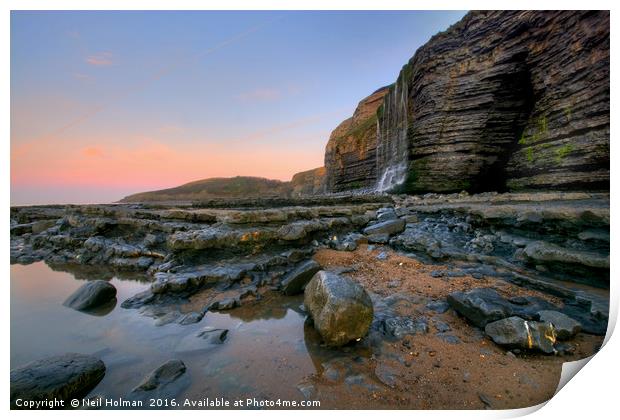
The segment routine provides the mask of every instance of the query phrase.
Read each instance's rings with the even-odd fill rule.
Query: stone
[[[371,299],[363,287],[354,281],[327,271],[320,271],[315,274],[306,287],[304,294],[304,304],[312,318],[315,327],[327,345],[332,346],[341,346],[351,341],[362,338],[368,333],[373,317],[373,309]]]
[[[377,220],[380,222],[397,219],[398,217],[396,213],[393,208],[382,208],[378,210],[377,211]]]
[[[189,312],[189,313],[182,315],[178,322],[179,324],[184,325],[188,325],[200,322],[203,318],[205,313],[201,312]]]
[[[382,252],[378,254],[376,258],[379,260],[387,260],[389,256],[387,252]]]
[[[373,244],[385,244],[389,243],[390,235],[386,233],[374,233],[376,234],[371,234],[367,236],[368,243]]]
[[[486,324],[485,333],[497,344],[509,348],[516,348],[528,350],[538,350],[544,353],[553,353],[556,337],[554,327],[550,323],[531,321],[527,321],[519,317],[514,316]]]
[[[554,327],[556,334],[558,340],[568,340],[579,332],[582,328],[581,324],[577,321],[562,313],[557,311],[544,310],[538,312],[539,320],[546,323],[551,323]]]
[[[174,381],[186,372],[186,365],[180,360],[174,359],[166,362],[148,375],[133,391],[151,391],[155,389],[166,385]]]
[[[449,324],[443,321],[438,320],[434,320],[433,325],[438,332],[444,332],[451,331],[451,328]]]
[[[423,318],[414,319],[410,317],[393,317],[384,320],[382,324],[383,331],[388,335],[395,338],[400,339],[407,335],[423,334],[427,333],[429,329],[427,320]]]
[[[206,311],[221,310],[229,310],[239,306],[239,299],[236,297],[227,297],[229,298],[224,298],[218,301],[213,302],[207,306]]]
[[[191,334],[183,338],[177,345],[175,349],[176,352],[190,352],[207,350],[220,345],[224,343],[227,338],[229,330],[209,327],[205,327],[196,334]]]
[[[306,400],[312,399],[315,394],[315,386],[309,383],[302,383],[298,385],[297,384],[297,388]]]
[[[401,219],[395,219],[391,220],[388,220],[374,224],[369,226],[364,229],[363,233],[367,235],[382,234],[386,234],[391,235],[399,233],[405,230],[405,221]]]
[[[106,367],[102,361],[92,356],[74,353],[68,353],[63,355],[55,356],[32,362],[24,366],[10,370],[10,399],[12,408],[16,408],[15,403],[16,399],[35,401],[42,401],[60,399],[65,401],[67,407],[70,399],[85,397],[105,376]]]
[[[35,234],[39,234],[56,225],[57,220],[53,219],[55,220],[40,220],[33,222],[31,229],[32,233]]]
[[[548,263],[571,264],[577,264],[592,268],[609,269],[610,263],[609,254],[605,255],[595,252],[564,248],[557,245],[542,241],[536,241],[528,244],[524,249],[524,254],[530,259],[537,262]]]
[[[483,328],[490,322],[496,321],[510,316],[512,312],[509,302],[500,296],[494,289],[486,288],[479,288],[464,292],[453,292],[447,296],[447,300],[451,307],[466,318],[476,326]]]
[[[286,295],[293,295],[302,293],[306,285],[311,279],[322,267],[314,260],[309,260],[302,263],[284,277],[281,282],[281,291]]]
[[[451,344],[459,344],[462,342],[461,341],[458,337],[454,335],[441,332],[436,334],[436,336],[445,342]]]
[[[432,311],[433,311],[440,314],[444,313],[450,308],[450,304],[446,301],[442,300],[435,300],[437,301],[432,301],[426,304],[426,307]]]
[[[103,305],[115,299],[117,291],[113,285],[107,281],[101,280],[95,280],[93,281],[89,281],[76,290],[73,294],[66,299],[63,305],[80,311],[86,311]]]

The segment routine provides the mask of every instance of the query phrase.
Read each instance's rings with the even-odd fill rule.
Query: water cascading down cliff
[[[362,189],[414,193],[424,192],[550,190],[609,190],[610,93],[609,86],[609,11],[484,11],[469,13],[459,22],[431,38],[402,69],[396,82],[361,101],[353,117],[344,121],[332,134],[325,153],[325,187],[328,192]]]

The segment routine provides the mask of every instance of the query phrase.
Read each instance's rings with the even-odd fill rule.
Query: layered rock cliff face
[[[406,192],[491,191],[533,189],[609,189],[609,112],[610,102],[609,79],[609,13],[604,11],[486,11],[470,13],[446,31],[431,38],[402,69],[396,83],[390,88],[378,113],[379,125],[378,142],[376,148],[377,186],[379,190],[399,189]],[[335,161],[349,163],[340,173],[357,173],[356,166],[372,167],[365,159],[349,164],[350,152],[333,156],[333,148],[328,145],[325,163]],[[331,184],[337,190],[347,185],[342,181]]]
[[[321,167],[298,173],[293,176],[291,182],[292,196],[295,197],[311,196],[324,194],[326,191],[325,176],[326,172],[325,167]]]
[[[334,192],[375,186],[376,178],[377,108],[381,105],[384,96],[388,93],[388,87],[383,87],[364,99],[360,101],[352,117],[344,121],[332,132],[326,147],[325,157],[326,179],[326,184],[329,191]]]

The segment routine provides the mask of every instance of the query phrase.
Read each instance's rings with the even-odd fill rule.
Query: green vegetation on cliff
[[[123,198],[120,202],[140,202],[163,201],[198,201],[219,198],[242,198],[275,197],[288,197],[291,191],[291,187],[290,183],[277,180],[272,180],[264,178],[243,176],[228,178],[212,178],[191,182],[177,187],[155,191],[145,192],[134,194]]]

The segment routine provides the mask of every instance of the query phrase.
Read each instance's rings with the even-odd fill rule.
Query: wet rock
[[[196,334],[191,334],[182,339],[178,344],[175,349],[176,352],[191,352],[195,351],[206,350],[222,344],[226,340],[229,330],[227,329],[219,329],[210,327],[206,327]]]
[[[382,325],[384,333],[395,338],[400,339],[407,335],[423,334],[427,333],[429,329],[427,320],[424,318],[415,319],[408,317],[393,317],[384,320]]]
[[[371,234],[367,236],[367,239],[368,243],[375,244],[385,244],[389,243],[390,235],[386,233],[377,233],[375,234]]]
[[[390,235],[402,232],[405,228],[405,221],[401,219],[394,219],[392,220],[388,220],[374,224],[365,228],[363,232],[367,235],[380,234],[386,234]]]
[[[309,383],[302,383],[298,385],[297,384],[297,388],[306,400],[312,399],[315,394],[316,391],[314,385]]]
[[[494,289],[486,288],[479,288],[466,292],[454,292],[448,295],[447,299],[450,306],[478,327],[483,328],[490,322],[496,321],[510,316],[512,311],[509,302],[500,296]]]
[[[306,287],[304,295],[304,304],[311,316],[315,327],[321,335],[324,341],[331,346],[340,346],[365,336],[368,331],[373,318],[373,309],[371,300],[364,288],[354,281],[327,271],[318,271]]]
[[[15,409],[15,399],[38,401],[51,400],[55,398],[67,401],[74,398],[82,398],[99,383],[104,376],[106,368],[102,361],[92,356],[74,353],[68,353],[63,355],[50,357],[32,362],[24,366],[11,370],[10,375],[10,395],[11,407]]]
[[[398,217],[396,213],[393,208],[382,208],[377,210],[377,220],[380,222],[397,219]]]
[[[374,371],[375,375],[380,382],[387,386],[391,388],[395,388],[397,384],[397,378],[400,372],[393,367],[386,363],[378,362],[376,366]]]
[[[445,313],[450,307],[450,305],[447,301],[441,300],[435,300],[437,301],[432,301],[426,304],[426,308],[439,314]]]
[[[173,323],[179,322],[179,321],[182,316],[180,312],[178,311],[172,311],[162,314],[153,314],[156,318],[155,325],[157,326],[161,326]]]
[[[81,311],[86,311],[103,305],[109,302],[116,297],[117,290],[112,284],[107,281],[101,280],[96,280],[94,281],[89,281],[83,285],[70,296],[66,299],[63,305]]]
[[[149,289],[148,289],[133,296],[129,298],[122,302],[121,307],[127,309],[132,309],[139,308],[150,303],[154,301],[156,295]]]
[[[181,394],[182,391],[190,385],[190,378],[185,374],[187,366],[180,360],[169,360],[149,374],[136,388],[134,388],[127,398],[131,400],[138,400],[147,401],[154,398],[174,398]]]
[[[442,248],[442,242],[437,239],[435,232],[414,228],[407,227],[405,231],[391,240],[390,244],[397,248],[410,252],[421,252],[433,258],[438,259],[444,258],[445,254]]]
[[[39,220],[32,223],[32,225],[31,230],[33,234],[39,234],[56,225],[56,221],[55,219],[53,220]]]
[[[174,381],[186,372],[186,365],[180,360],[173,359],[168,361],[149,374],[132,392],[141,391],[151,391],[164,386]]]
[[[482,401],[485,406],[485,408],[493,408],[493,400],[487,395],[479,391],[478,396],[481,402]]]
[[[184,315],[182,315],[178,322],[182,325],[188,325],[200,322],[203,318],[204,317],[204,313],[200,312],[191,312]]]
[[[483,234],[481,232],[477,232],[475,237],[466,244],[466,249],[471,251],[485,253],[491,253],[494,249],[494,245],[495,235]]]
[[[546,323],[550,323],[554,326],[556,334],[558,340],[568,340],[580,331],[582,327],[580,323],[566,315],[560,312],[554,311],[544,310],[538,312],[539,320]]]
[[[586,230],[578,234],[578,238],[583,241],[597,241],[603,243],[610,243],[610,236],[609,231],[599,230]],[[34,233],[34,227],[33,230]]]
[[[249,271],[256,267],[256,263],[234,263],[225,265],[211,265],[199,266],[187,271],[175,272],[159,272],[155,274],[156,281],[151,284],[151,291],[156,294],[176,294],[198,289],[204,286],[220,282],[223,283],[230,283],[241,279]]]
[[[575,346],[569,343],[565,342],[557,342],[555,346],[556,351],[559,356],[572,355],[574,354],[576,350]]]
[[[441,332],[436,334],[436,336],[447,343],[452,344],[459,344],[462,342],[461,341],[458,337],[454,335]]]
[[[222,310],[229,310],[239,306],[239,301],[238,297],[227,297],[229,298],[224,298],[220,300],[217,300],[211,303],[206,307],[205,311]]]
[[[293,295],[302,293],[306,285],[311,279],[322,267],[314,260],[308,260],[298,266],[284,277],[281,283],[281,290],[286,295]]]
[[[527,257],[535,262],[550,263],[579,264],[587,267],[609,269],[609,255],[604,255],[593,252],[564,248],[547,242],[537,241],[529,244],[524,248],[524,252]]]
[[[378,391],[379,387],[372,383],[370,379],[366,375],[362,374],[354,374],[346,377],[344,383],[350,386],[355,385],[363,387],[370,391]]]
[[[443,321],[438,320],[434,320],[433,323],[433,325],[438,332],[446,332],[451,330],[451,328],[449,324]]]
[[[517,348],[529,350],[538,350],[545,353],[553,353],[556,336],[553,326],[549,323],[531,321],[527,321],[519,317],[514,316],[487,324],[485,328],[485,332],[496,344],[510,348]]]

